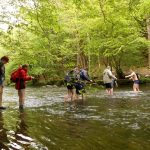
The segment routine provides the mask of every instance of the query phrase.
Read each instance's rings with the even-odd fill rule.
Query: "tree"
[[[130,0],[117,0],[113,1],[107,0],[88,0],[84,1],[80,0],[77,1],[73,0],[55,0],[51,1],[47,0],[16,0],[11,2],[16,11],[12,15],[17,21],[13,22],[7,19],[9,28],[8,28],[7,32],[1,31],[1,45],[6,49],[8,49],[8,53],[13,61],[11,65],[10,69],[18,66],[18,64],[25,63],[29,63],[31,67],[31,73],[39,78],[39,76],[46,80],[53,79],[61,79],[64,75],[65,71],[72,69],[74,65],[78,65],[81,67],[88,67],[93,76],[100,76],[99,71],[103,71],[103,66],[108,64],[115,68],[119,78],[123,78],[123,68],[132,66],[134,64],[139,67],[147,63],[145,59],[148,55],[147,51],[149,43],[145,37],[147,37],[146,20],[149,13],[148,5],[150,1]],[[9,13],[6,17],[9,17]]]

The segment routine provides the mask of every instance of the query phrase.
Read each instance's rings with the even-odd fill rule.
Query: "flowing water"
[[[73,150],[150,150],[150,89],[148,85],[142,88],[143,92],[137,94],[132,92],[130,88],[125,88],[115,89],[114,96],[107,96],[104,90],[93,89],[88,91],[84,101],[80,100],[76,102],[64,102],[64,96],[66,92],[66,89],[62,87],[51,87],[31,88],[27,88],[26,93],[26,107],[23,112],[18,110],[18,102],[17,91],[7,86],[4,91],[4,100],[3,104],[8,107],[5,111],[0,111],[0,149],[3,150]]]

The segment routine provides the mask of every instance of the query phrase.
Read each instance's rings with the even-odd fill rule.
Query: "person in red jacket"
[[[28,69],[28,65],[26,64],[24,65],[21,66],[23,67],[20,67],[18,71],[19,75],[19,77],[16,82],[15,87],[18,91],[19,101],[19,109],[23,109],[24,107],[25,95],[26,81],[28,81],[34,79],[34,77],[30,76],[27,75]]]

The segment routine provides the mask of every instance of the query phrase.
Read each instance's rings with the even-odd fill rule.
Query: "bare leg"
[[[111,88],[110,91],[110,95],[113,95],[113,88]]]
[[[113,95],[113,90],[109,88],[110,89],[106,89],[106,93],[109,95]]]
[[[138,92],[139,90],[139,85],[137,84],[133,84],[133,90],[134,92]]]
[[[68,98],[72,97],[71,96],[71,91],[72,90],[68,89]]]
[[[74,92],[72,88],[70,91],[71,102],[72,101],[74,100]]]
[[[78,100],[79,98],[79,96],[76,92],[75,95],[75,99],[73,100]]]
[[[68,94],[64,97],[65,99],[65,101],[67,101],[70,95],[70,90],[68,88],[67,93]]]
[[[109,89],[106,89],[106,93],[109,94]]]
[[[136,91],[140,92],[138,91],[140,91],[139,88],[139,84],[135,84]]]
[[[82,100],[84,100],[84,97],[82,92]]]
[[[68,89],[68,93],[66,97],[65,95],[65,101],[67,101],[70,97],[71,101],[73,101],[75,97],[74,93],[74,89]]]
[[[23,109],[25,98],[25,89],[20,89],[22,90],[18,90],[19,102],[19,108]]]
[[[3,92],[3,88],[4,87],[0,86],[0,107],[2,107],[2,98]]]
[[[136,92],[136,88],[134,83],[133,86],[133,91]]]
[[[67,94],[65,97],[65,101],[67,101],[71,96],[71,89],[68,89]]]

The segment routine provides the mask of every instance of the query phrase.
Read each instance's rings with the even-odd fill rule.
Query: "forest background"
[[[63,80],[66,72],[76,66],[89,68],[89,73],[92,78],[97,78],[101,79],[103,70],[108,64],[115,70],[117,75],[120,79],[124,77],[124,73],[131,67],[135,67],[137,71],[143,74],[149,74],[150,62],[150,8],[149,10],[150,0],[4,0],[6,1],[1,0],[0,9],[0,34],[1,38],[0,43],[0,56],[7,55],[10,57],[10,62],[7,66],[7,79],[10,79],[10,73],[20,65],[26,63],[30,65],[30,70],[29,74],[35,76],[37,80],[35,82],[42,80],[46,83],[56,80]]]

